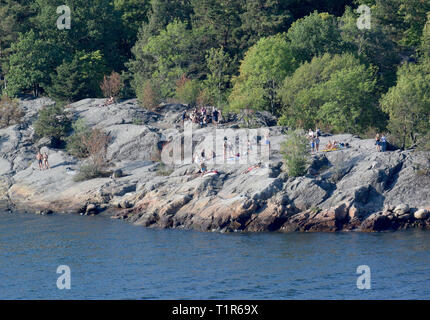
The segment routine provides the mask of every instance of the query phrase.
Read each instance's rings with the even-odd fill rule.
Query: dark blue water
[[[327,234],[323,233],[313,234],[238,234],[201,233],[191,231],[146,229],[103,217],[84,217],[72,215],[39,216],[27,214],[0,213],[0,299],[7,299],[430,299],[430,232],[418,231],[372,234],[348,233]],[[358,275],[355,271],[359,265],[368,265],[371,270],[371,290],[359,290],[356,284]],[[56,272],[58,265],[68,265],[71,270],[71,290],[58,290],[56,283],[59,276]]]

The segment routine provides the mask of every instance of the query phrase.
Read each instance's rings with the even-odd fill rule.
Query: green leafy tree
[[[137,39],[138,32],[142,24],[148,22],[148,16],[151,6],[151,0],[114,0],[114,6],[115,10],[120,16],[122,24],[122,31],[125,37],[123,40],[122,44],[126,46],[129,51]]]
[[[427,22],[423,29],[423,33],[421,41],[420,51],[422,56],[430,58],[430,12],[428,15]]]
[[[234,86],[232,92],[229,97],[230,106],[231,110],[237,112],[243,109],[255,109],[270,110],[274,115],[278,113],[277,107],[278,107],[277,91],[283,80],[296,69],[297,64],[292,54],[289,43],[285,39],[284,35],[280,34],[275,36],[260,39],[255,45],[248,50],[241,64],[239,76],[233,79]]]
[[[340,27],[343,45],[345,50],[353,53],[368,64],[376,65],[379,69],[381,80],[382,90],[388,90],[389,87],[395,84],[397,66],[400,62],[399,55],[399,48],[390,38],[388,34],[384,31],[384,27],[379,20],[372,21],[371,28],[360,30],[357,26],[358,13],[352,11],[351,7],[347,7],[345,13],[340,19]]]
[[[47,137],[53,139],[55,144],[59,145],[64,138],[70,130],[71,126],[71,122],[62,106],[55,104],[56,105],[47,106],[43,107],[39,112],[38,118],[34,124],[35,134],[39,137]]]
[[[358,4],[365,4],[370,6],[372,14],[372,21],[384,26],[384,31],[387,32],[392,40],[401,46],[407,49],[414,49],[419,45],[423,29],[426,22],[426,16],[430,9],[430,2],[425,0],[357,0]]]
[[[34,14],[31,4],[32,1],[28,0],[0,0],[0,81],[8,73],[8,62],[10,54],[12,53],[11,46],[17,39],[20,32],[25,32],[32,28],[32,23],[30,19]]]
[[[193,45],[193,35],[191,30],[187,29],[187,23],[176,21],[167,25],[166,29],[161,31],[159,35],[151,37],[142,49],[145,55],[149,56],[153,62],[152,72],[147,79],[155,80],[160,86],[162,96],[167,97],[174,95],[176,81],[184,74],[188,74],[191,61],[189,52]]]
[[[302,176],[306,173],[306,169],[308,160],[309,151],[308,142],[306,138],[305,132],[302,130],[296,130],[288,133],[285,140],[281,145],[281,152],[284,157],[289,176],[294,177]]]
[[[245,10],[241,15],[242,26],[241,27],[244,33],[241,46],[245,48],[252,46],[261,38],[271,36],[284,31],[285,25],[289,23],[292,17],[289,11],[282,8],[282,1],[276,0],[245,0]]]
[[[176,97],[181,101],[179,102],[184,103],[192,106],[196,105],[197,100],[201,89],[201,85],[199,81],[198,80],[186,78],[184,74],[182,78],[177,81],[176,92]]]
[[[315,11],[311,14],[294,22],[288,31],[287,36],[291,43],[291,48],[296,59],[301,62],[310,61],[312,57],[321,55],[325,53],[338,53],[342,52],[342,48],[341,35],[338,27],[337,18],[327,13],[319,13]]]
[[[425,25],[427,19],[427,15],[430,11],[430,1],[416,0],[397,0],[399,4],[399,9],[398,14],[402,17],[403,21],[406,26],[406,29],[403,33],[402,44],[412,47],[417,47],[420,43],[424,25]]]
[[[204,37],[209,39],[213,47],[224,47],[227,52],[232,55],[237,54],[239,45],[241,24],[241,20],[240,16],[243,11],[242,2],[241,0],[191,0],[193,9],[192,22],[192,26],[194,30],[200,29],[201,33]]]
[[[66,138],[67,143],[66,148],[69,153],[74,156],[80,158],[85,158],[89,156],[89,151],[87,147],[82,143],[83,139],[88,139],[91,134],[91,129],[85,121],[85,120],[81,118],[76,120],[72,125],[73,134]]]
[[[209,73],[204,83],[205,87],[207,88],[207,92],[210,98],[211,103],[216,104],[220,106],[224,105],[226,101],[226,93],[229,85],[230,79],[230,75],[232,72],[232,60],[229,55],[225,52],[223,47],[217,49],[213,48],[207,51],[206,58],[206,62]]]
[[[381,122],[385,118],[377,107],[376,70],[372,67],[368,67],[360,63],[358,59],[351,54],[335,55],[326,54],[321,57],[314,57],[310,63],[304,63],[290,76],[286,78],[279,92],[283,105],[282,116],[279,120],[279,124],[299,128],[312,128],[318,125],[340,132],[344,131],[356,133],[362,132],[370,126],[382,126]]]
[[[100,82],[106,69],[105,63],[100,51],[99,51],[89,53],[85,52],[77,52],[72,61],[64,61],[61,65],[56,68],[56,72],[51,75],[52,79],[51,84],[47,89],[48,94],[55,99],[61,102],[70,102],[89,97],[100,96],[101,92],[99,85]]]
[[[35,29],[37,30],[40,38],[44,39],[48,39],[62,49],[60,64],[64,58],[71,61],[76,52],[86,51],[87,52],[95,52],[99,51],[111,68],[117,70],[121,70],[124,66],[127,56],[124,52],[130,49],[128,47],[124,50],[123,46],[126,38],[122,29],[122,23],[120,13],[114,9],[114,5],[112,0],[94,0],[90,1],[82,0],[36,0],[33,6],[37,9],[37,14],[34,18]],[[58,6],[65,5],[70,6],[72,18],[71,23],[71,28],[67,30],[58,30],[56,27],[56,22],[59,16],[56,12]]]
[[[382,109],[389,114],[389,120],[388,127],[396,143],[403,148],[408,148],[417,145],[424,136],[430,132],[430,60],[426,60],[419,64],[406,64],[399,68],[397,84],[393,87],[382,97],[381,102]]]
[[[34,95],[37,97],[42,88],[46,88],[50,84],[50,79],[48,70],[53,70],[57,65],[58,56],[57,55],[58,51],[56,45],[48,41],[45,41],[37,37],[33,30],[19,37],[18,41],[12,45],[13,54],[9,57],[9,71],[7,75],[7,79],[8,83],[6,92],[11,96],[15,96],[21,92],[27,90],[32,90]]]
[[[74,101],[83,96],[83,92],[85,84],[81,79],[81,72],[77,59],[73,59],[71,62],[65,61],[59,66],[56,68],[56,72],[52,74],[52,85],[47,88],[48,95],[60,102],[66,102],[68,103]]]

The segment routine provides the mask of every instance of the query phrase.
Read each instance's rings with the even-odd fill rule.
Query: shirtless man
[[[36,156],[36,158],[38,162],[39,170],[43,170],[42,162],[43,158],[43,157],[40,151],[38,149]]]

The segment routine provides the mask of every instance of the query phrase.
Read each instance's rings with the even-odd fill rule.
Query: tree
[[[59,62],[61,65],[63,58],[71,61],[76,52],[100,52],[109,67],[115,70],[121,70],[124,66],[127,56],[121,47],[124,43],[125,36],[122,30],[121,16],[118,11],[114,10],[113,0],[94,0],[90,1],[82,0],[68,0],[62,1],[54,0],[38,0],[33,4],[37,11],[37,16],[34,18],[35,26],[40,38],[50,40],[62,49],[62,58]],[[67,30],[59,30],[55,27],[59,16],[56,12],[58,5],[66,5],[70,7],[72,16],[71,28]],[[101,80],[97,80],[97,88],[100,81]]]
[[[306,138],[304,130],[295,130],[287,134],[286,139],[281,145],[281,152],[284,157],[289,176],[296,177],[304,175],[306,171],[307,160],[309,152],[308,142]]]
[[[157,108],[161,101],[161,95],[158,84],[151,81],[146,81],[138,91],[137,93],[138,97],[138,99],[145,108],[152,110],[156,108]]]
[[[388,127],[395,140],[394,142],[399,144],[400,148],[408,148],[416,145],[420,139],[430,132],[430,61],[426,60],[419,64],[406,64],[399,68],[397,84],[388,91],[382,98],[380,102],[383,110],[389,114],[389,120]]]
[[[283,80],[296,69],[297,64],[292,54],[289,43],[286,40],[284,35],[280,34],[275,36],[260,39],[254,46],[249,49],[241,63],[239,76],[233,79],[234,86],[232,92],[229,97],[230,107],[232,110],[237,112],[243,109],[255,109],[270,110],[274,115],[278,113],[277,91]]]
[[[184,75],[177,81],[176,92],[176,96],[181,102],[189,105],[192,106],[196,105],[197,100],[201,89],[201,86],[198,80],[193,79],[191,80]]]
[[[88,53],[83,51],[81,52],[77,52],[71,61],[63,60],[63,63],[57,67],[55,73],[51,73],[51,84],[46,89],[49,95],[60,102],[70,102],[85,98],[100,96],[100,89],[99,84],[106,69],[104,60],[99,51]]]
[[[34,126],[36,136],[40,137],[47,137],[53,139],[55,144],[59,145],[62,139],[67,136],[67,134],[70,130],[71,126],[71,122],[62,106],[55,104],[56,105],[47,106],[43,107],[39,112],[38,118],[35,123]]]
[[[17,40],[19,32],[25,32],[32,28],[32,24],[30,18],[34,15],[34,11],[31,5],[32,0],[0,0],[0,80],[8,73],[8,62],[11,51],[11,45]]]
[[[282,1],[278,0],[246,0],[244,6],[245,10],[241,15],[241,28],[244,34],[242,41],[241,47],[248,48],[256,43],[261,38],[271,36],[284,31],[285,25],[289,24],[292,18],[289,10],[282,9]]]
[[[382,90],[385,91],[391,86],[395,84],[397,66],[400,62],[398,46],[389,38],[388,34],[384,31],[384,27],[379,20],[374,19],[370,29],[364,29],[360,30],[357,26],[358,13],[354,13],[351,8],[347,7],[345,13],[340,19],[340,27],[342,40],[345,51],[351,52],[368,64],[376,65],[379,69],[381,80]]]
[[[430,2],[425,0],[358,0],[358,4],[365,4],[371,7],[372,11],[372,21],[384,26],[384,31],[388,33],[391,39],[399,45],[407,49],[414,49],[419,45],[423,28],[426,22],[426,16],[430,9]]]
[[[65,61],[59,66],[56,68],[56,72],[51,75],[52,79],[51,81],[52,85],[47,88],[48,95],[60,102],[65,102],[69,103],[75,101],[79,98],[83,96],[83,92],[85,84],[81,79],[81,72],[79,64],[77,59],[73,59],[71,62]]]
[[[300,62],[309,61],[315,56],[321,55],[325,53],[342,53],[342,48],[341,35],[337,23],[337,18],[327,13],[319,13],[316,11],[311,14],[294,22],[288,31],[287,36],[291,43],[291,48],[295,58]]]
[[[112,71],[111,75],[107,76],[105,75],[101,84],[100,83],[100,87],[103,93],[104,97],[112,97],[116,98],[119,94],[122,88],[122,83],[121,78],[119,74],[113,71]]]
[[[184,74],[188,74],[189,68],[191,61],[189,53],[193,45],[193,35],[191,30],[187,29],[187,23],[176,21],[167,25],[166,29],[161,31],[159,35],[150,37],[145,45],[141,49],[146,56],[150,57],[153,62],[152,67],[151,74],[146,75],[147,77],[144,81],[151,79],[161,85],[160,90],[163,97],[170,97],[174,95],[176,81]]]
[[[423,33],[421,41],[420,52],[422,56],[430,58],[430,13],[428,13],[427,22],[423,29]]]
[[[430,10],[430,2],[421,0],[396,0],[399,4],[399,9],[398,13],[402,18],[406,26],[406,29],[403,33],[403,37],[401,43],[406,46],[413,47],[417,47],[420,43],[424,25],[425,25],[427,19],[427,15]]]
[[[9,59],[9,71],[7,75],[8,86],[6,91],[9,96],[15,96],[25,90],[32,90],[35,97],[39,95],[40,90],[47,87],[50,82],[50,78],[48,70],[54,70],[57,65],[58,56],[57,55],[58,49],[55,44],[41,39],[31,30],[25,34],[21,34],[17,42],[12,45],[12,54]]]
[[[207,88],[207,92],[210,98],[211,103],[215,104],[215,103],[219,106],[223,105],[227,101],[225,96],[230,79],[230,75],[232,72],[232,60],[229,55],[225,52],[223,47],[217,49],[213,48],[207,51],[206,58],[206,62],[209,73],[204,83],[205,87]]]
[[[142,24],[148,22],[148,16],[151,6],[151,0],[114,0],[114,6],[115,10],[119,13],[122,23],[122,28],[125,39],[124,44],[127,46],[128,50],[133,46],[137,39],[138,32]]]
[[[382,126],[383,115],[377,107],[376,72],[375,68],[365,66],[351,54],[335,55],[326,54],[321,57],[314,57],[310,63],[304,63],[290,76],[286,78],[279,92],[283,104],[282,116],[279,120],[279,124],[299,128],[312,128],[317,125],[324,126],[335,131],[345,131],[355,133],[360,133],[370,126]]]
[[[213,47],[224,47],[227,52],[233,56],[238,53],[238,48],[240,44],[240,37],[241,21],[240,16],[243,11],[242,2],[241,0],[191,0],[193,9],[192,22],[192,26],[194,30],[201,29],[201,34],[210,39]]]

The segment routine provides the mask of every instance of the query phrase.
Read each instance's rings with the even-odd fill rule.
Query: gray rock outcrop
[[[108,148],[111,176],[74,183],[72,173],[78,171],[81,161],[69,155],[63,150],[52,149],[48,141],[35,141],[32,125],[42,105],[54,102],[45,98],[20,102],[26,113],[23,123],[0,130],[0,207],[36,212],[65,212],[87,214],[97,214],[108,209],[112,217],[148,227],[194,229],[204,231],[278,231],[282,232],[301,231],[330,231],[346,230],[375,231],[394,230],[412,227],[430,228],[430,176],[422,173],[419,168],[430,167],[429,153],[408,150],[402,151],[377,152],[372,139],[364,140],[349,134],[321,137],[321,147],[331,140],[348,143],[350,148],[311,155],[308,174],[298,178],[291,178],[285,173],[280,145],[284,139],[284,128],[273,126],[264,128],[270,131],[271,150],[270,163],[263,162],[260,167],[249,170],[260,161],[252,153],[248,156],[244,154],[244,146],[236,142],[234,130],[221,132],[237,150],[233,150],[224,163],[222,147],[214,151],[214,130],[244,126],[240,117],[217,127],[193,125],[193,153],[199,156],[204,149],[207,159],[216,151],[216,161],[206,161],[209,170],[217,170],[213,175],[201,176],[197,163],[183,163],[172,166],[160,163],[161,154],[170,155],[175,151],[175,139],[183,134],[181,115],[186,106],[174,104],[161,106],[156,112],[143,109],[133,99],[101,108],[104,99],[86,99],[70,105],[67,109],[73,119],[83,118],[90,126],[97,126],[111,135],[112,141]],[[40,147],[48,152],[51,170],[39,171],[34,152]],[[273,117],[264,113],[256,123],[260,125],[274,125]],[[262,147],[261,134],[260,140],[252,138],[253,152]],[[242,154],[237,160],[233,155],[237,152]]]

